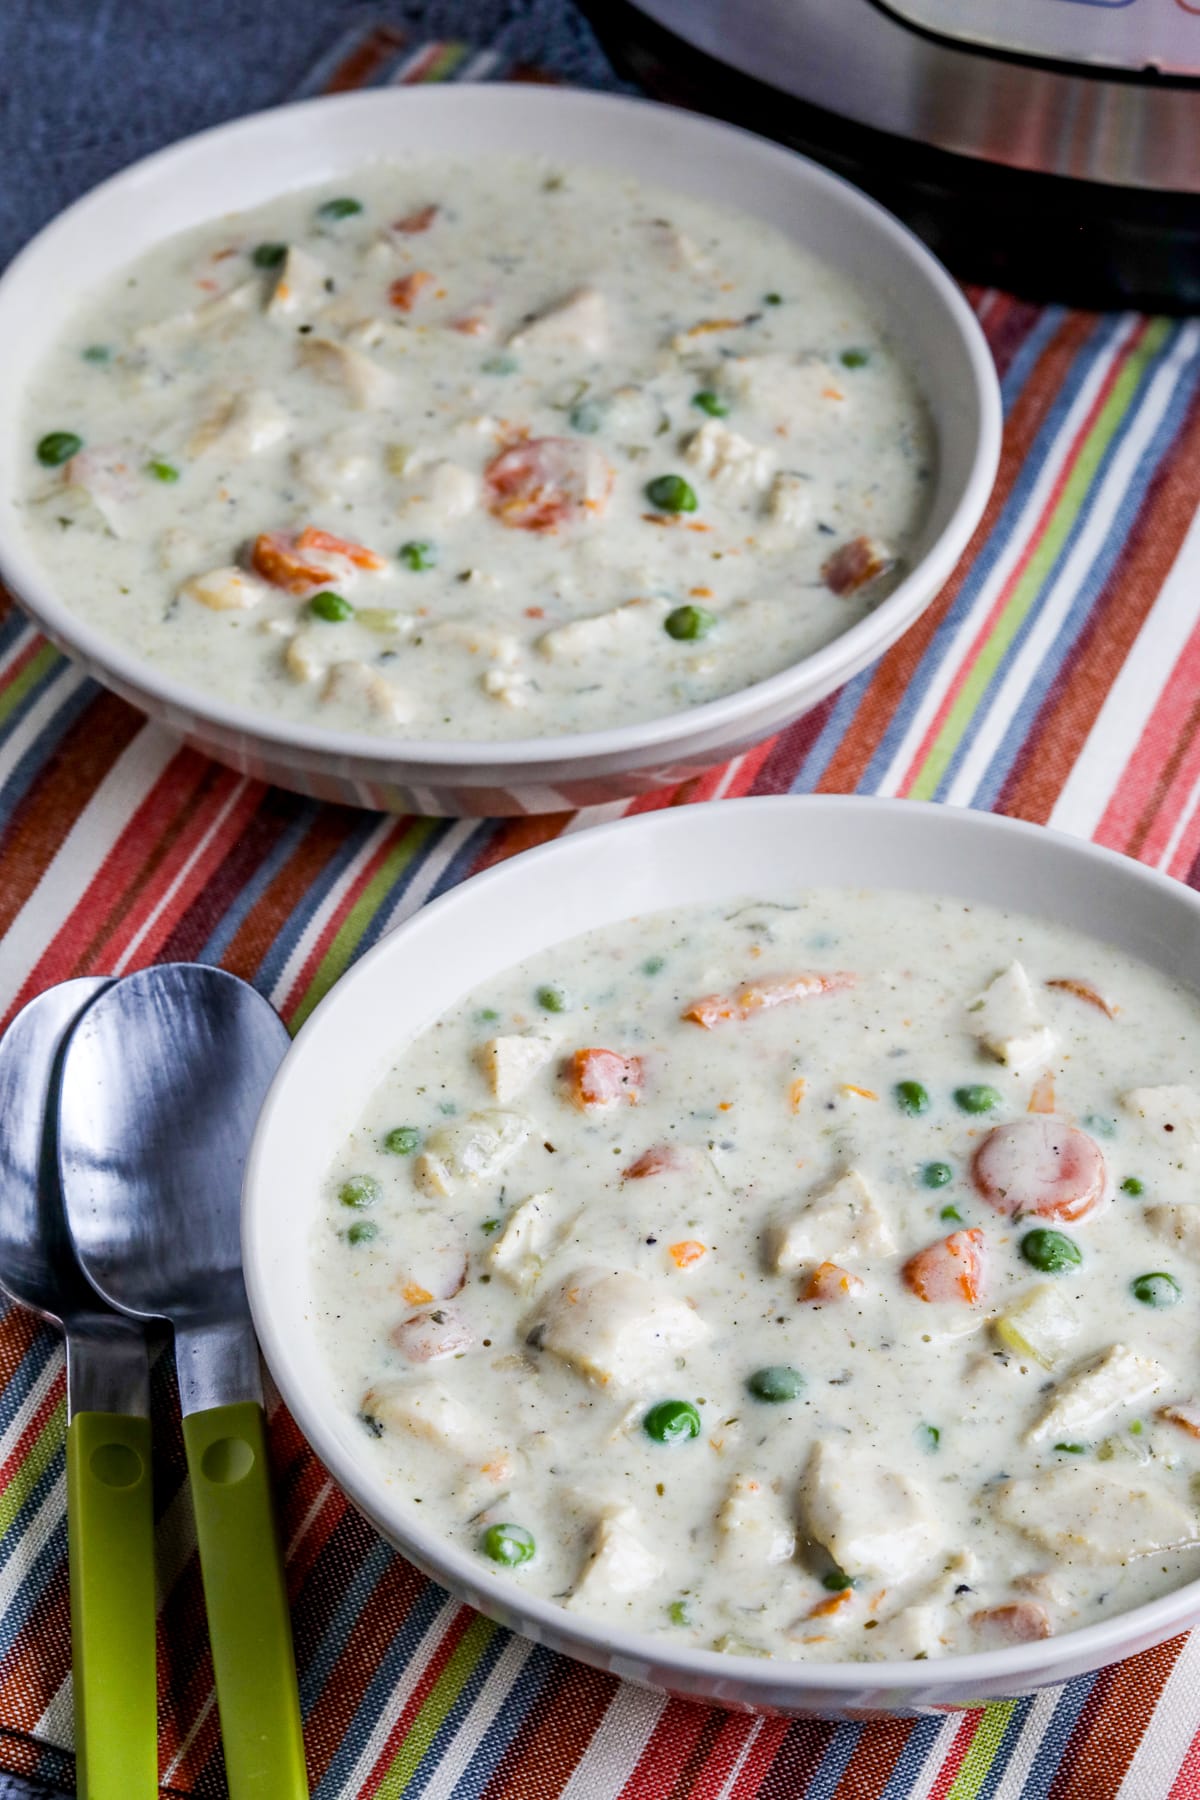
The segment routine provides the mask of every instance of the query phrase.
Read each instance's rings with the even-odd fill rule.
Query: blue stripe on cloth
[[[306,833],[320,815],[319,803],[290,795],[287,800],[294,806],[295,815],[279,835],[275,845],[234,897],[198,953],[196,960],[215,964],[220,962],[244,921],[259,902],[276,876],[291,858]],[[269,790],[270,797],[264,804],[281,800],[276,790]]]
[[[330,855],[299,901],[263,959],[255,975],[255,984],[264,994],[270,994],[278,982],[289,958],[324,901],[380,825],[380,815],[364,812],[348,830],[345,840],[335,853]],[[319,808],[313,818],[318,821],[323,815]]]
[[[28,1348],[8,1381],[0,1391],[0,1434],[8,1429],[49,1363],[57,1355],[61,1360],[62,1342],[58,1334],[48,1326],[39,1326]],[[13,1302],[3,1308],[3,1317],[13,1310]]]
[[[503,1707],[492,1720],[459,1780],[454,1800],[479,1800],[496,1775],[511,1745],[517,1737],[559,1665],[559,1658],[541,1646],[528,1645],[529,1653]]]

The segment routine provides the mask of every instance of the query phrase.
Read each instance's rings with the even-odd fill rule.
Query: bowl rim
[[[1200,1613],[1200,1577],[1096,1623],[1033,1643],[925,1660],[826,1662],[764,1658],[673,1645],[664,1637],[630,1629],[505,1585],[505,1578],[412,1517],[401,1500],[388,1498],[364,1464],[354,1462],[332,1426],[332,1403],[311,1397],[275,1319],[270,1280],[260,1265],[255,1237],[269,1204],[268,1140],[289,1103],[288,1088],[298,1049],[310,1045],[343,1001],[349,985],[367,986],[380,965],[429,926],[462,908],[476,915],[496,886],[541,868],[543,893],[551,894],[554,859],[588,853],[601,857],[612,834],[650,837],[655,831],[687,832],[690,822],[727,803],[712,801],[695,806],[628,817],[550,841],[470,877],[422,907],[373,946],[331,989],[301,1028],[266,1096],[246,1165],[242,1198],[242,1247],[247,1291],[259,1343],[280,1392],[308,1443],[352,1502],[398,1550],[456,1594],[495,1594],[490,1616],[522,1615],[536,1626],[536,1641],[582,1640],[594,1654],[621,1658],[626,1670],[651,1664],[692,1682],[695,1699],[723,1685],[774,1706],[789,1688],[840,1703],[847,1690],[886,1690],[896,1698],[878,1710],[900,1710],[914,1690],[966,1689],[965,1705],[984,1686],[993,1694],[1010,1677],[1016,1692],[1053,1681],[1060,1665],[1071,1665],[1058,1679],[1128,1656],[1144,1643],[1160,1642],[1195,1623]],[[869,830],[872,822],[919,816],[948,833],[981,834],[1050,845],[1088,865],[1105,865],[1133,887],[1159,893],[1200,917],[1200,895],[1183,883],[1116,851],[1052,828],[1008,816],[929,802],[871,796],[792,794],[743,798],[734,802],[742,819],[749,810],[767,820],[814,817],[828,824],[847,812]],[[580,1650],[562,1652],[587,1661]]]
[[[398,738],[355,733],[263,715],[166,674],[73,612],[60,597],[16,519],[0,531],[0,576],[51,638],[85,658],[89,666],[187,716],[270,749],[351,760],[380,774],[409,764],[433,775],[501,765],[513,775],[562,763],[565,772],[602,759],[634,760],[671,750],[676,740],[700,736],[724,742],[753,729],[758,715],[792,716],[810,687],[829,691],[897,638],[948,579],[984,511],[999,465],[1002,419],[998,377],[979,322],[951,276],[912,231],[854,185],[803,155],[737,125],[638,97],[590,90],[487,82],[416,88],[400,87],[315,97],[260,111],[206,129],[140,159],[93,187],[44,226],[0,275],[0,319],[11,294],[36,277],[40,258],[85,225],[93,207],[117,189],[167,177],[193,160],[237,154],[244,144],[311,114],[335,127],[342,116],[369,111],[472,110],[485,92],[493,104],[553,114],[611,114],[614,133],[631,110],[666,116],[673,131],[695,132],[735,154],[760,160],[766,177],[826,193],[859,229],[877,234],[897,252],[957,336],[970,370],[977,425],[972,455],[953,509],[923,557],[876,609],[808,656],[758,681],[707,702],[647,720],[585,732],[512,739]]]

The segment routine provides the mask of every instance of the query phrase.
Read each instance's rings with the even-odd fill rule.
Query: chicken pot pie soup
[[[554,735],[648,720],[725,695],[795,663],[859,621],[897,582],[924,518],[936,452],[925,407],[869,296],[763,223],[602,170],[500,157],[485,164],[430,161],[368,167],[335,191],[302,191],[164,242],[87,300],[30,385],[25,520],[36,547],[71,608],[166,673],[265,715],[393,737],[493,739]]]
[[[1062,1633],[1129,1608],[1200,1575],[1200,1266],[1200,1012],[1191,993],[1121,952],[1038,919],[912,894],[827,891],[676,910],[587,934],[493,980],[424,1030],[399,1057],[328,1176],[313,1249],[317,1322],[332,1384],[369,1457],[430,1526],[541,1597],[693,1646],[799,1660],[935,1658]]]

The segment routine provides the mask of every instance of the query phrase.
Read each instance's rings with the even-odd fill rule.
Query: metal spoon
[[[66,1050],[60,1096],[59,1157],[69,1226],[83,1269],[102,1297],[139,1320],[167,1319],[172,1326],[229,1788],[233,1800],[298,1800],[308,1794],[290,1623],[270,1491],[259,1363],[241,1272],[239,1213],[243,1166],[259,1109],[290,1040],[276,1013],[251,987],[219,969],[193,964],[169,964],[143,970],[114,984],[86,1011]]]
[[[59,1184],[54,1141],[55,1092],[65,1039],[83,1008],[110,985],[104,977],[69,981],[43,993],[14,1018],[0,1044],[0,1283],[11,1298],[60,1327],[66,1336],[68,1420],[67,1449],[68,1523],[77,1778],[83,1800],[157,1800],[157,1768],[154,1556],[148,1356],[144,1330],[100,1304],[80,1269],[70,1243]]]

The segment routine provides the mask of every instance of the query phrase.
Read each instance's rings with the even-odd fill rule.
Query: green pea
[[[1086,1445],[1079,1442],[1056,1442],[1052,1448],[1059,1453],[1074,1455],[1081,1455],[1086,1453]]]
[[[939,1220],[956,1223],[963,1223],[963,1216],[956,1205],[948,1204],[940,1209]]]
[[[331,220],[340,220],[360,213],[363,209],[362,203],[353,197],[344,196],[332,198],[321,204],[317,210],[319,217]]]
[[[251,259],[254,265],[262,269],[274,269],[283,263],[288,253],[288,246],[284,243],[264,242],[257,245],[251,253]]]
[[[923,1448],[930,1452],[936,1451],[940,1444],[941,1433],[939,1428],[930,1424],[921,1424],[917,1429],[917,1437]]]
[[[842,352],[840,358],[842,365],[849,369],[861,368],[869,363],[870,355],[867,350],[859,347],[851,347]]]
[[[487,358],[481,365],[482,371],[490,374],[507,376],[516,372],[519,366],[518,358],[506,352]]]
[[[772,1365],[757,1370],[750,1375],[746,1382],[747,1391],[760,1402],[773,1404],[788,1402],[798,1397],[805,1385],[804,1377],[793,1367],[786,1365]]]
[[[821,1577],[822,1587],[831,1592],[841,1592],[856,1585],[854,1578],[845,1573],[841,1568],[835,1565]]]
[[[782,304],[782,294],[773,291],[768,293],[764,297],[764,303],[771,306],[777,306]]]
[[[82,359],[89,363],[101,365],[106,364],[111,360],[112,353],[109,346],[102,344],[93,344],[84,348],[81,353]]]
[[[680,1599],[670,1603],[667,1609],[668,1617],[672,1623],[678,1626],[685,1626],[691,1624],[691,1617],[685,1600]]]
[[[663,1444],[687,1441],[699,1436],[701,1428],[699,1413],[694,1405],[687,1401],[665,1400],[650,1408],[643,1418],[643,1430],[655,1442]]]
[[[716,615],[706,608],[693,604],[686,604],[675,609],[664,619],[664,629],[674,639],[683,641],[698,640],[708,635],[718,623]]]
[[[480,1010],[477,1016],[478,1020],[482,1023],[491,1023],[495,1022],[499,1019],[500,1015],[496,1009],[490,1008],[485,1008]]]
[[[426,571],[437,566],[437,548],[428,540],[412,540],[402,545],[397,553],[399,561],[409,569],[416,572]]]
[[[993,1087],[986,1084],[968,1084],[954,1090],[954,1099],[958,1106],[967,1113],[978,1114],[990,1111],[1002,1104],[1002,1095]]]
[[[692,396],[691,404],[714,418],[722,418],[728,416],[730,409],[728,405],[715,391],[705,389],[699,391]]]
[[[599,430],[603,420],[603,408],[596,402],[584,401],[572,408],[569,417],[569,424],[574,431],[589,435],[594,434]]]
[[[146,470],[153,478],[168,485],[177,482],[180,477],[179,469],[165,460],[152,460],[146,466]]]
[[[1028,1231],[1021,1239],[1019,1247],[1021,1255],[1032,1266],[1044,1273],[1061,1273],[1082,1263],[1082,1254],[1077,1244],[1062,1232],[1047,1228],[1039,1228]]]
[[[339,1189],[339,1201],[345,1206],[358,1209],[368,1208],[376,1203],[381,1193],[380,1184],[370,1175],[356,1175],[347,1179]]]
[[[917,1116],[929,1111],[930,1099],[927,1089],[917,1080],[905,1080],[895,1084],[893,1091],[896,1102],[900,1110],[910,1116]]]
[[[935,1189],[943,1187],[951,1182],[953,1178],[953,1170],[949,1164],[939,1161],[934,1161],[924,1165],[921,1174],[922,1183],[927,1187]]]
[[[697,511],[698,502],[694,490],[684,478],[677,474],[665,474],[651,480],[645,487],[646,497],[654,507],[660,511],[672,514]]]
[[[1176,1304],[1183,1294],[1179,1284],[1169,1273],[1158,1271],[1140,1275],[1131,1282],[1131,1291],[1138,1301],[1151,1307],[1162,1308]]]
[[[1140,1196],[1144,1191],[1145,1184],[1141,1179],[1135,1176],[1128,1176],[1120,1182],[1120,1191],[1134,1197]]]
[[[497,1218],[483,1221],[480,1228],[485,1234],[490,1236],[499,1229],[502,1221]]]
[[[556,985],[547,984],[538,988],[535,996],[538,1004],[543,1010],[553,1013],[561,1013],[567,1008],[567,997],[564,990]]]
[[[641,966],[642,973],[647,976],[653,976],[660,972],[665,965],[665,959],[661,956],[651,956],[645,960]]]
[[[331,590],[325,590],[314,595],[308,603],[310,613],[315,617],[327,622],[343,622],[353,617],[355,609],[351,603],[339,594]]]
[[[481,1535],[480,1544],[481,1551],[492,1560],[504,1566],[513,1567],[527,1562],[534,1556],[536,1547],[533,1535],[527,1528],[515,1523],[498,1523],[491,1526]]]
[[[374,1222],[367,1220],[355,1221],[347,1230],[345,1236],[348,1242],[352,1245],[373,1241],[378,1235],[378,1227]]]
[[[36,457],[46,467],[59,467],[68,461],[82,449],[83,441],[77,434],[67,431],[54,431],[43,436],[36,446]]]
[[[383,1142],[384,1149],[392,1154],[409,1155],[417,1148],[420,1141],[420,1133],[416,1127],[405,1125],[388,1130]]]

